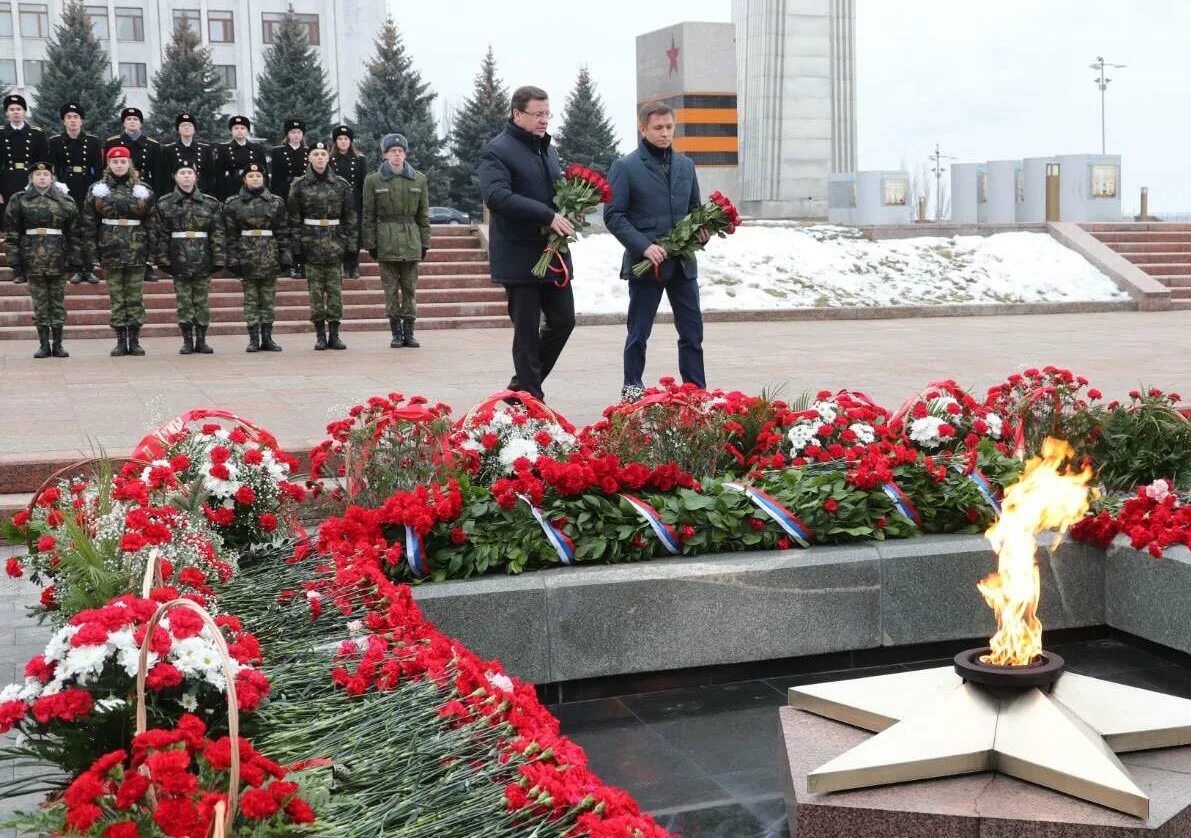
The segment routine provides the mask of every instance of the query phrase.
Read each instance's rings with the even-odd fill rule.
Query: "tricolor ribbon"
[[[541,527],[547,539],[554,548],[563,564],[569,566],[573,566],[577,564],[574,541],[558,527],[548,520],[542,510],[535,506],[528,496],[522,494],[517,496],[529,506],[532,514]]]
[[[959,463],[955,463],[952,468],[959,473],[964,475],[974,483],[980,493],[998,516],[1001,514],[1001,506],[997,499],[992,487],[986,476],[978,469],[974,468],[971,472],[967,472],[963,465]]]
[[[804,547],[809,547],[814,538],[813,534],[810,529],[787,509],[776,499],[765,492],[755,487],[733,482],[724,482],[723,487],[736,491],[744,493],[749,500],[776,523],[792,538]]]
[[[896,483],[891,481],[883,484],[881,488],[891,500],[897,512],[909,520],[917,527],[921,527],[921,517],[906,494]]]
[[[673,528],[662,520],[659,514],[652,506],[636,497],[628,494],[620,494],[621,498],[628,502],[649,525],[667,551],[673,555],[680,555],[683,551],[677,534]]]
[[[418,578],[425,578],[428,574],[428,562],[422,537],[411,525],[405,525],[405,547],[406,559],[411,569]]]

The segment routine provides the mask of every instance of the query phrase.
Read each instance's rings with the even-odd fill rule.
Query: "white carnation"
[[[45,660],[61,660],[69,650],[71,638],[80,630],[80,626],[67,625],[57,631],[47,645],[44,654]]]
[[[73,648],[68,652],[56,672],[64,678],[73,678],[80,685],[85,685],[94,677],[98,676],[103,669],[109,654],[106,644],[86,645]]]
[[[531,461],[535,461],[539,456],[539,449],[535,440],[513,437],[505,444],[500,453],[500,462],[506,469],[511,471],[515,462],[523,456]]]
[[[914,421],[911,425],[909,436],[911,440],[924,447],[931,448],[937,447],[942,441],[939,432],[939,427],[944,424],[943,420],[937,417],[928,415]]]
[[[823,401],[816,401],[811,405],[811,409],[815,410],[818,414],[823,423],[833,423],[837,416],[835,407],[832,403]]]
[[[848,427],[856,436],[858,441],[864,444],[871,444],[875,439],[875,432],[872,426],[865,423],[856,422]]]
[[[989,413],[985,415],[984,419],[988,427],[988,435],[995,439],[999,439],[1003,431],[1003,419],[997,414],[993,413]]]

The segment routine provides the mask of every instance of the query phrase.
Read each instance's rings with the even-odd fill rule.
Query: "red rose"
[[[690,525],[681,525],[679,532],[681,540],[688,541],[696,535],[696,531],[694,527]]]
[[[778,539],[777,544],[778,549],[783,550],[790,549],[791,545],[791,542],[789,538],[785,536],[783,536]]]

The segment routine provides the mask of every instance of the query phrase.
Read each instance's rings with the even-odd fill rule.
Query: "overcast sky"
[[[944,152],[966,162],[1100,151],[1100,95],[1089,66],[1099,55],[1128,67],[1112,71],[1107,100],[1109,152],[1123,154],[1125,210],[1136,210],[1138,187],[1149,185],[1152,211],[1191,211],[1191,3],[1186,0],[998,0],[994,3],[958,3],[953,0],[856,0],[859,162],[862,169],[917,167],[939,142]],[[419,69],[442,98],[460,103],[470,92],[473,78],[488,42],[493,45],[501,75],[510,88],[531,82],[547,89],[559,114],[580,64],[588,64],[625,148],[634,143],[635,36],[683,20],[730,21],[731,0],[687,0],[649,3],[638,0],[603,0],[571,15],[529,0],[505,0],[498,4],[431,4],[388,0]]]

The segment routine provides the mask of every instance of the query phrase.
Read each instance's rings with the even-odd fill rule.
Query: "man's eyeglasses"
[[[539,111],[535,112],[529,111],[520,111],[524,114],[535,119],[544,119],[548,121],[552,118],[552,113],[549,111]]]

